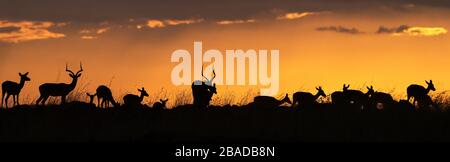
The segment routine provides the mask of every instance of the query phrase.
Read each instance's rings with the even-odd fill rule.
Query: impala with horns
[[[82,70],[83,71],[82,65],[80,62],[80,70],[75,73],[72,71],[68,69],[68,65],[66,63],[66,72],[68,72],[70,77],[72,78],[72,82],[70,84],[62,83],[48,83],[42,84],[39,88],[40,96],[36,102],[36,106],[40,104],[45,105],[45,103],[50,96],[59,97],[61,97],[61,104],[65,103],[66,99],[66,96],[72,91],[73,91],[76,86],[78,79],[81,75]]]
[[[216,76],[214,68],[213,69],[213,77],[210,79],[204,76],[203,71],[203,67],[202,70],[202,77],[207,81],[203,81],[197,80],[193,82],[191,87],[194,101],[193,102],[194,106],[201,108],[205,108],[209,106],[211,100],[213,95],[216,94],[217,94],[216,85],[217,84],[213,83],[214,80]]]

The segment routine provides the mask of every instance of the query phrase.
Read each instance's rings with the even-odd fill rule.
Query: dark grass
[[[0,142],[108,142],[112,141],[123,142],[349,142],[370,142],[393,141],[397,142],[414,141],[424,142],[429,141],[450,141],[450,112],[426,111],[418,111],[403,107],[397,107],[389,111],[347,111],[345,107],[337,107],[330,104],[321,104],[314,107],[293,109],[289,107],[266,108],[259,106],[213,106],[207,109],[199,109],[189,105],[179,106],[169,110],[155,110],[149,107],[135,108],[126,107],[101,109],[88,104],[75,102],[61,106],[52,106],[38,107],[25,105],[6,110],[0,110]]]

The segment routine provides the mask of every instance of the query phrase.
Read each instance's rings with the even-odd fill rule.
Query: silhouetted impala
[[[96,93],[98,101],[98,107],[102,108],[106,106],[107,107],[109,107],[109,103],[111,103],[114,107],[118,107],[119,105],[114,99],[111,91],[108,87],[104,85],[100,85],[96,90]],[[100,100],[102,100],[101,102],[100,104]]]
[[[280,100],[277,99],[273,97],[269,96],[258,96],[254,97],[254,99],[253,104],[254,104],[258,107],[265,107],[274,108],[279,106],[285,103],[287,103],[292,104],[291,99],[290,101],[289,97],[287,93],[284,98]]]
[[[367,87],[368,91],[367,94],[370,95],[370,102],[371,106],[379,110],[389,108],[393,106],[394,106],[395,102],[393,98],[390,94],[381,92],[375,92],[372,85],[371,87]]]
[[[214,69],[213,70],[213,77],[210,79],[206,78],[203,74],[203,67],[202,70],[202,77],[206,79],[206,81],[201,81],[197,80],[193,82],[191,86],[193,97],[193,105],[199,108],[205,108],[209,106],[211,100],[213,95],[216,94],[217,94],[216,85],[213,81],[215,79],[216,75]]]
[[[167,99],[164,100],[162,99],[159,100],[161,101],[154,103],[152,108],[155,110],[162,110],[166,108],[166,102],[169,100]]]
[[[345,97],[343,91],[336,91],[332,93],[331,96],[332,103],[333,105],[337,105],[341,106],[345,104],[346,104]],[[343,88],[343,90],[347,90],[348,88],[344,83]]]
[[[62,83],[48,83],[42,84],[39,88],[40,96],[36,102],[36,105],[39,105],[40,102],[43,106],[45,103],[50,96],[61,97],[61,104],[65,103],[66,97],[76,86],[78,78],[81,76],[81,72],[83,71],[82,65],[80,62],[80,70],[75,73],[68,69],[67,64],[66,65],[66,71],[70,74],[68,75],[72,78],[72,82],[70,84]]]
[[[314,95],[308,92],[297,92],[293,94],[293,98],[292,107],[297,103],[300,105],[307,106],[311,106],[318,101],[316,101],[320,96],[325,97],[326,97],[326,95],[322,89],[323,88],[319,86],[316,90],[319,91]]]
[[[86,93],[89,98],[89,104],[94,105],[94,104],[93,101],[94,103],[94,99],[96,95],[96,94],[91,95],[90,93]]]
[[[427,88],[424,88],[423,86],[415,84],[408,86],[407,91],[407,99],[410,103],[410,98],[412,97],[414,98],[413,105],[416,103],[418,98],[422,98],[428,95],[428,94],[430,90],[434,91],[436,90],[432,81],[431,79],[428,83],[428,81],[424,81],[428,84]]]
[[[364,109],[367,107],[369,99],[369,95],[367,92],[366,94],[361,91],[357,90],[353,90],[347,89],[351,86],[349,85],[345,85],[344,83],[343,92],[343,99],[345,104],[348,104],[359,109]]]
[[[20,82],[18,83],[10,81],[6,81],[2,83],[2,101],[0,107],[4,106],[3,105],[4,98],[5,92],[7,95],[5,100],[6,108],[8,108],[8,100],[11,94],[12,96],[13,94],[13,106],[17,105],[21,105],[19,103],[19,95],[26,81],[30,81],[31,79],[26,75],[30,74],[27,72],[24,74],[19,73],[20,78]]]
[[[131,94],[128,94],[123,97],[124,103],[125,105],[132,106],[139,106],[143,105],[140,103],[143,101],[144,97],[149,96],[147,92],[145,90],[143,86],[142,89],[138,89],[139,93],[140,91],[140,96]]]

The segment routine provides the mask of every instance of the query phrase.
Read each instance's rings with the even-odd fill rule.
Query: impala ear
[[[28,72],[27,72],[23,75],[28,75],[30,73]]]
[[[428,84],[430,83],[426,80],[424,81]]]
[[[79,77],[83,74],[80,73],[76,75],[78,76],[76,77]]]
[[[23,75],[19,72],[18,74],[21,76]]]
[[[430,83],[432,83],[432,80],[430,80]]]

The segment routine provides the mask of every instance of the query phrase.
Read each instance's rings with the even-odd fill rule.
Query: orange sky
[[[298,90],[313,91],[315,86],[322,86],[327,94],[341,89],[343,83],[351,84],[351,88],[361,88],[365,85],[373,85],[376,90],[383,91],[395,90],[396,93],[404,93],[408,85],[412,83],[425,84],[424,79],[433,79],[438,91],[450,90],[450,78],[447,74],[450,69],[450,38],[448,33],[432,36],[413,36],[405,32],[382,34],[376,33],[380,26],[391,28],[407,25],[411,27],[437,27],[450,30],[449,11],[445,9],[415,6],[415,12],[402,12],[386,9],[381,17],[375,12],[350,13],[320,12],[306,16],[300,16],[295,19],[269,19],[257,14],[251,18],[229,21],[226,25],[199,18],[177,22],[159,19],[164,25],[160,27],[151,27],[145,23],[140,24],[131,20],[126,24],[112,26],[104,25],[88,27],[91,31],[80,32],[86,28],[74,23],[62,24],[60,28],[56,24],[47,30],[57,33],[64,33],[64,38],[46,38],[26,41],[0,43],[0,81],[11,80],[15,81],[19,79],[18,72],[30,72],[31,82],[27,83],[23,90],[23,95],[35,99],[38,95],[38,85],[48,82],[70,82],[70,78],[64,70],[65,62],[69,63],[69,67],[76,70],[79,60],[83,62],[84,70],[77,87],[93,93],[99,84],[111,85],[114,94],[117,98],[125,93],[137,93],[137,88],[144,86],[153,97],[164,87],[170,95],[176,88],[170,83],[170,73],[175,64],[170,62],[171,53],[178,49],[186,49],[192,52],[194,41],[202,41],[204,51],[208,49],[218,49],[224,53],[225,49],[280,49],[280,93],[292,93]],[[357,29],[359,33],[338,32],[330,30],[318,31],[317,27],[339,26]],[[219,88],[218,92],[231,92],[234,87],[242,90],[257,87],[245,87],[231,86]],[[189,91],[189,86],[180,88]],[[103,32],[98,31],[105,28]]]

